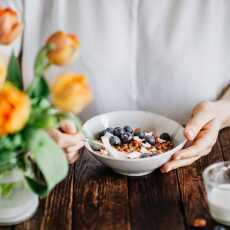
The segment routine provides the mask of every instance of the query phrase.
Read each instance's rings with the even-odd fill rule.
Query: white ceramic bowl
[[[96,116],[86,122],[83,127],[84,130],[89,137],[93,137],[99,132],[108,127],[113,127],[113,128],[118,126],[122,127],[128,125],[134,128],[140,128],[145,131],[152,131],[158,135],[164,132],[166,132],[170,134],[174,140],[175,148],[169,151],[159,155],[145,158],[137,159],[116,159],[110,156],[104,156],[97,152],[92,149],[88,143],[86,143],[86,147],[97,159],[116,172],[123,175],[132,176],[139,176],[146,175],[150,173],[164,164],[171,158],[174,153],[183,148],[185,141],[183,134],[183,127],[176,122],[163,116],[148,112],[140,111],[117,111]]]

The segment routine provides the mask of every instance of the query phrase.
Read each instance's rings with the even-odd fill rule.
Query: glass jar
[[[0,176],[0,190],[1,188],[0,195],[0,225],[11,225],[19,223],[26,220],[32,216],[36,211],[38,207],[39,201],[38,196],[36,195],[28,189],[24,182],[23,173],[18,170],[13,170],[5,175]]]
[[[217,222],[230,226],[230,162],[220,162],[212,165],[208,167],[204,170],[203,176],[205,187],[206,189],[208,202],[211,215]]]

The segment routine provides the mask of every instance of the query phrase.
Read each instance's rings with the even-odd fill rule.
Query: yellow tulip
[[[10,8],[0,8],[0,43],[6,45],[7,45],[13,42],[17,37],[21,31],[23,26],[18,17],[16,12]]]
[[[85,76],[82,74],[65,74],[63,75],[58,77],[54,83],[51,91],[52,93],[52,97],[54,105],[61,110],[68,112],[78,113],[82,111],[91,101],[92,97],[92,93],[87,80]]]
[[[51,45],[54,47],[48,54],[48,56],[50,63],[57,65],[65,65],[71,63],[78,55],[79,57],[79,49],[80,45],[79,40],[76,35],[68,34],[60,31],[55,33],[48,38],[47,45]]]
[[[29,117],[30,111],[30,101],[27,95],[23,92],[19,90],[11,84],[6,82],[0,90],[0,136],[2,135],[6,135],[14,133],[21,130],[25,125]]]

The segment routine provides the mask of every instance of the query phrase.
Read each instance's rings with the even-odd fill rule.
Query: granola
[[[129,154],[136,153],[141,153],[139,154],[134,154],[131,158],[143,158],[152,156],[160,154],[168,151],[175,147],[171,136],[167,133],[163,133],[159,136],[155,135],[153,131],[144,131],[139,128],[134,129],[129,126],[124,127],[108,128],[100,132],[97,136],[97,141],[101,141],[103,137],[107,134],[109,134],[109,143],[115,148],[119,151],[125,154]],[[103,155],[107,155],[106,149],[100,149],[99,152]]]

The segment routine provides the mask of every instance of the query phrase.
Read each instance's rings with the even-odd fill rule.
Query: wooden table
[[[209,223],[207,229],[212,229],[216,224],[211,219],[209,214],[201,175],[205,167],[215,162],[225,160],[230,160],[230,129],[225,129],[220,134],[217,142],[211,153],[191,166],[174,171],[168,174],[162,174],[158,171],[147,176],[136,178],[130,178],[116,174],[104,166],[85,151],[80,160],[70,170],[69,175],[50,195],[47,199],[41,201],[39,209],[35,216],[31,220],[13,227],[0,228],[5,230],[12,229],[18,230],[27,229],[34,230],[38,229],[57,230],[74,229],[78,230],[85,229],[89,230],[92,229],[105,230],[116,229],[121,230],[126,229],[155,230],[177,230],[192,229],[191,224],[194,219],[198,217],[205,217]]]

